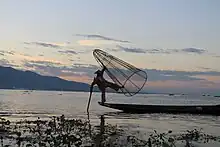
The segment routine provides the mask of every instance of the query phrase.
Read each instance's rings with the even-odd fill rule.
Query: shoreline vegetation
[[[201,130],[194,129],[192,130],[187,130],[181,133],[172,132],[172,130],[168,130],[167,132],[163,133],[157,132],[156,130],[152,130],[153,133],[145,139],[129,134],[118,126],[114,126],[110,124],[105,124],[105,116],[103,115],[100,116],[100,125],[90,125],[89,114],[88,119],[84,120],[80,119],[73,119],[65,118],[64,114],[62,116],[56,117],[54,116],[46,120],[44,120],[38,117],[34,120],[23,119],[18,121],[11,122],[4,118],[0,118],[0,143],[2,147],[16,146],[21,147],[42,147],[46,146],[51,147],[106,147],[104,146],[113,147],[123,147],[127,146],[142,147],[175,147],[181,145],[182,146],[189,147],[198,146],[198,144],[206,144],[210,147],[209,143],[220,143],[220,136],[216,136],[207,134]]]

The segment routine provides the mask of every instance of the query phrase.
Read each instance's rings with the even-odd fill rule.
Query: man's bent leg
[[[116,91],[117,91],[121,88],[124,88],[124,86],[120,86],[114,83],[112,83],[111,82],[110,87]]]
[[[101,99],[103,105],[106,100],[105,95],[105,90],[106,89],[102,90]]]

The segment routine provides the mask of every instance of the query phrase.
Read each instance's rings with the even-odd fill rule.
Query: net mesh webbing
[[[142,89],[145,84],[147,80],[147,73],[144,71],[139,69],[132,65],[125,62],[120,59],[109,54],[99,49],[95,49],[93,52],[93,54],[98,63],[103,67],[104,66],[108,69],[105,71],[112,80],[117,84],[122,86],[123,84],[125,88],[121,88],[118,92],[123,93],[127,96],[132,96],[136,94]]]

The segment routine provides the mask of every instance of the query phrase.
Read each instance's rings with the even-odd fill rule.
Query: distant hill
[[[70,81],[65,80],[57,77],[47,76],[43,76],[34,72],[30,71],[24,71],[15,69],[10,67],[6,67],[0,66],[0,89],[20,89],[39,90],[54,90],[73,91],[89,91],[90,85],[85,83]]]

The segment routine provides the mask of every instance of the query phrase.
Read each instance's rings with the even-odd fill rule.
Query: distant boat
[[[170,95],[169,93],[169,96],[173,96],[175,95],[171,93]]]

